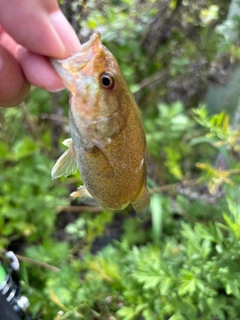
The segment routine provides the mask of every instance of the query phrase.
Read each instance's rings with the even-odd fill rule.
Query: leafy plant
[[[70,199],[69,195],[81,182],[78,172],[66,179],[51,180],[50,171],[55,161],[62,152],[62,141],[70,136],[68,121],[68,93],[52,95],[40,89],[33,89],[25,103],[17,108],[0,110],[0,251],[13,250],[19,253],[22,291],[30,300],[30,312],[34,319],[139,320],[199,320],[234,320],[239,318],[240,283],[239,278],[240,213],[239,194],[239,127],[232,128],[232,116],[223,111],[217,114],[203,106],[204,96],[209,83],[225,83],[226,66],[234,67],[239,55],[237,43],[232,44],[216,26],[221,25],[227,15],[228,3],[224,1],[213,2],[205,0],[200,3],[188,1],[100,1],[73,1],[61,0],[60,3],[71,21],[80,21],[79,30],[80,37],[84,38],[94,31],[101,31],[104,44],[111,50],[118,60],[124,75],[140,107],[147,138],[149,157],[148,187],[151,197],[150,214],[141,222],[129,208],[120,212],[111,212],[98,207],[93,207],[79,199]]]

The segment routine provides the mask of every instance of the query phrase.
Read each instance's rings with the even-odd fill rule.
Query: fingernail
[[[50,89],[49,91],[49,89],[46,91],[52,92],[52,93],[61,91],[65,89],[64,85],[63,87],[61,87],[54,89]]]

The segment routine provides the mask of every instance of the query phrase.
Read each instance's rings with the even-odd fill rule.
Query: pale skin
[[[59,8],[56,0],[0,0],[0,107],[9,107],[19,105],[26,97],[32,85],[43,88],[48,91],[52,92],[62,90],[64,86],[61,80],[49,62],[48,57],[53,57],[59,59],[64,59],[77,52],[81,46],[77,36],[69,23]]]

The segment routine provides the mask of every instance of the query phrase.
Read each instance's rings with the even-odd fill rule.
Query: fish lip
[[[99,32],[95,32],[90,38],[88,42],[84,43],[81,47],[80,51],[74,54],[68,58],[66,59],[61,60],[52,58],[50,58],[51,63],[62,79],[64,77],[67,69],[69,73],[75,73],[81,71],[93,58],[99,51],[102,48],[101,37]]]

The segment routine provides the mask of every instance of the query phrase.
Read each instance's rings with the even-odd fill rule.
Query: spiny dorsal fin
[[[58,178],[59,177],[63,175],[66,177],[69,175],[73,174],[77,170],[77,166],[75,158],[75,152],[73,148],[72,141],[72,139],[67,139],[63,141],[63,144],[68,147],[69,147],[60,157],[57,161],[53,168],[51,172],[52,179]]]

